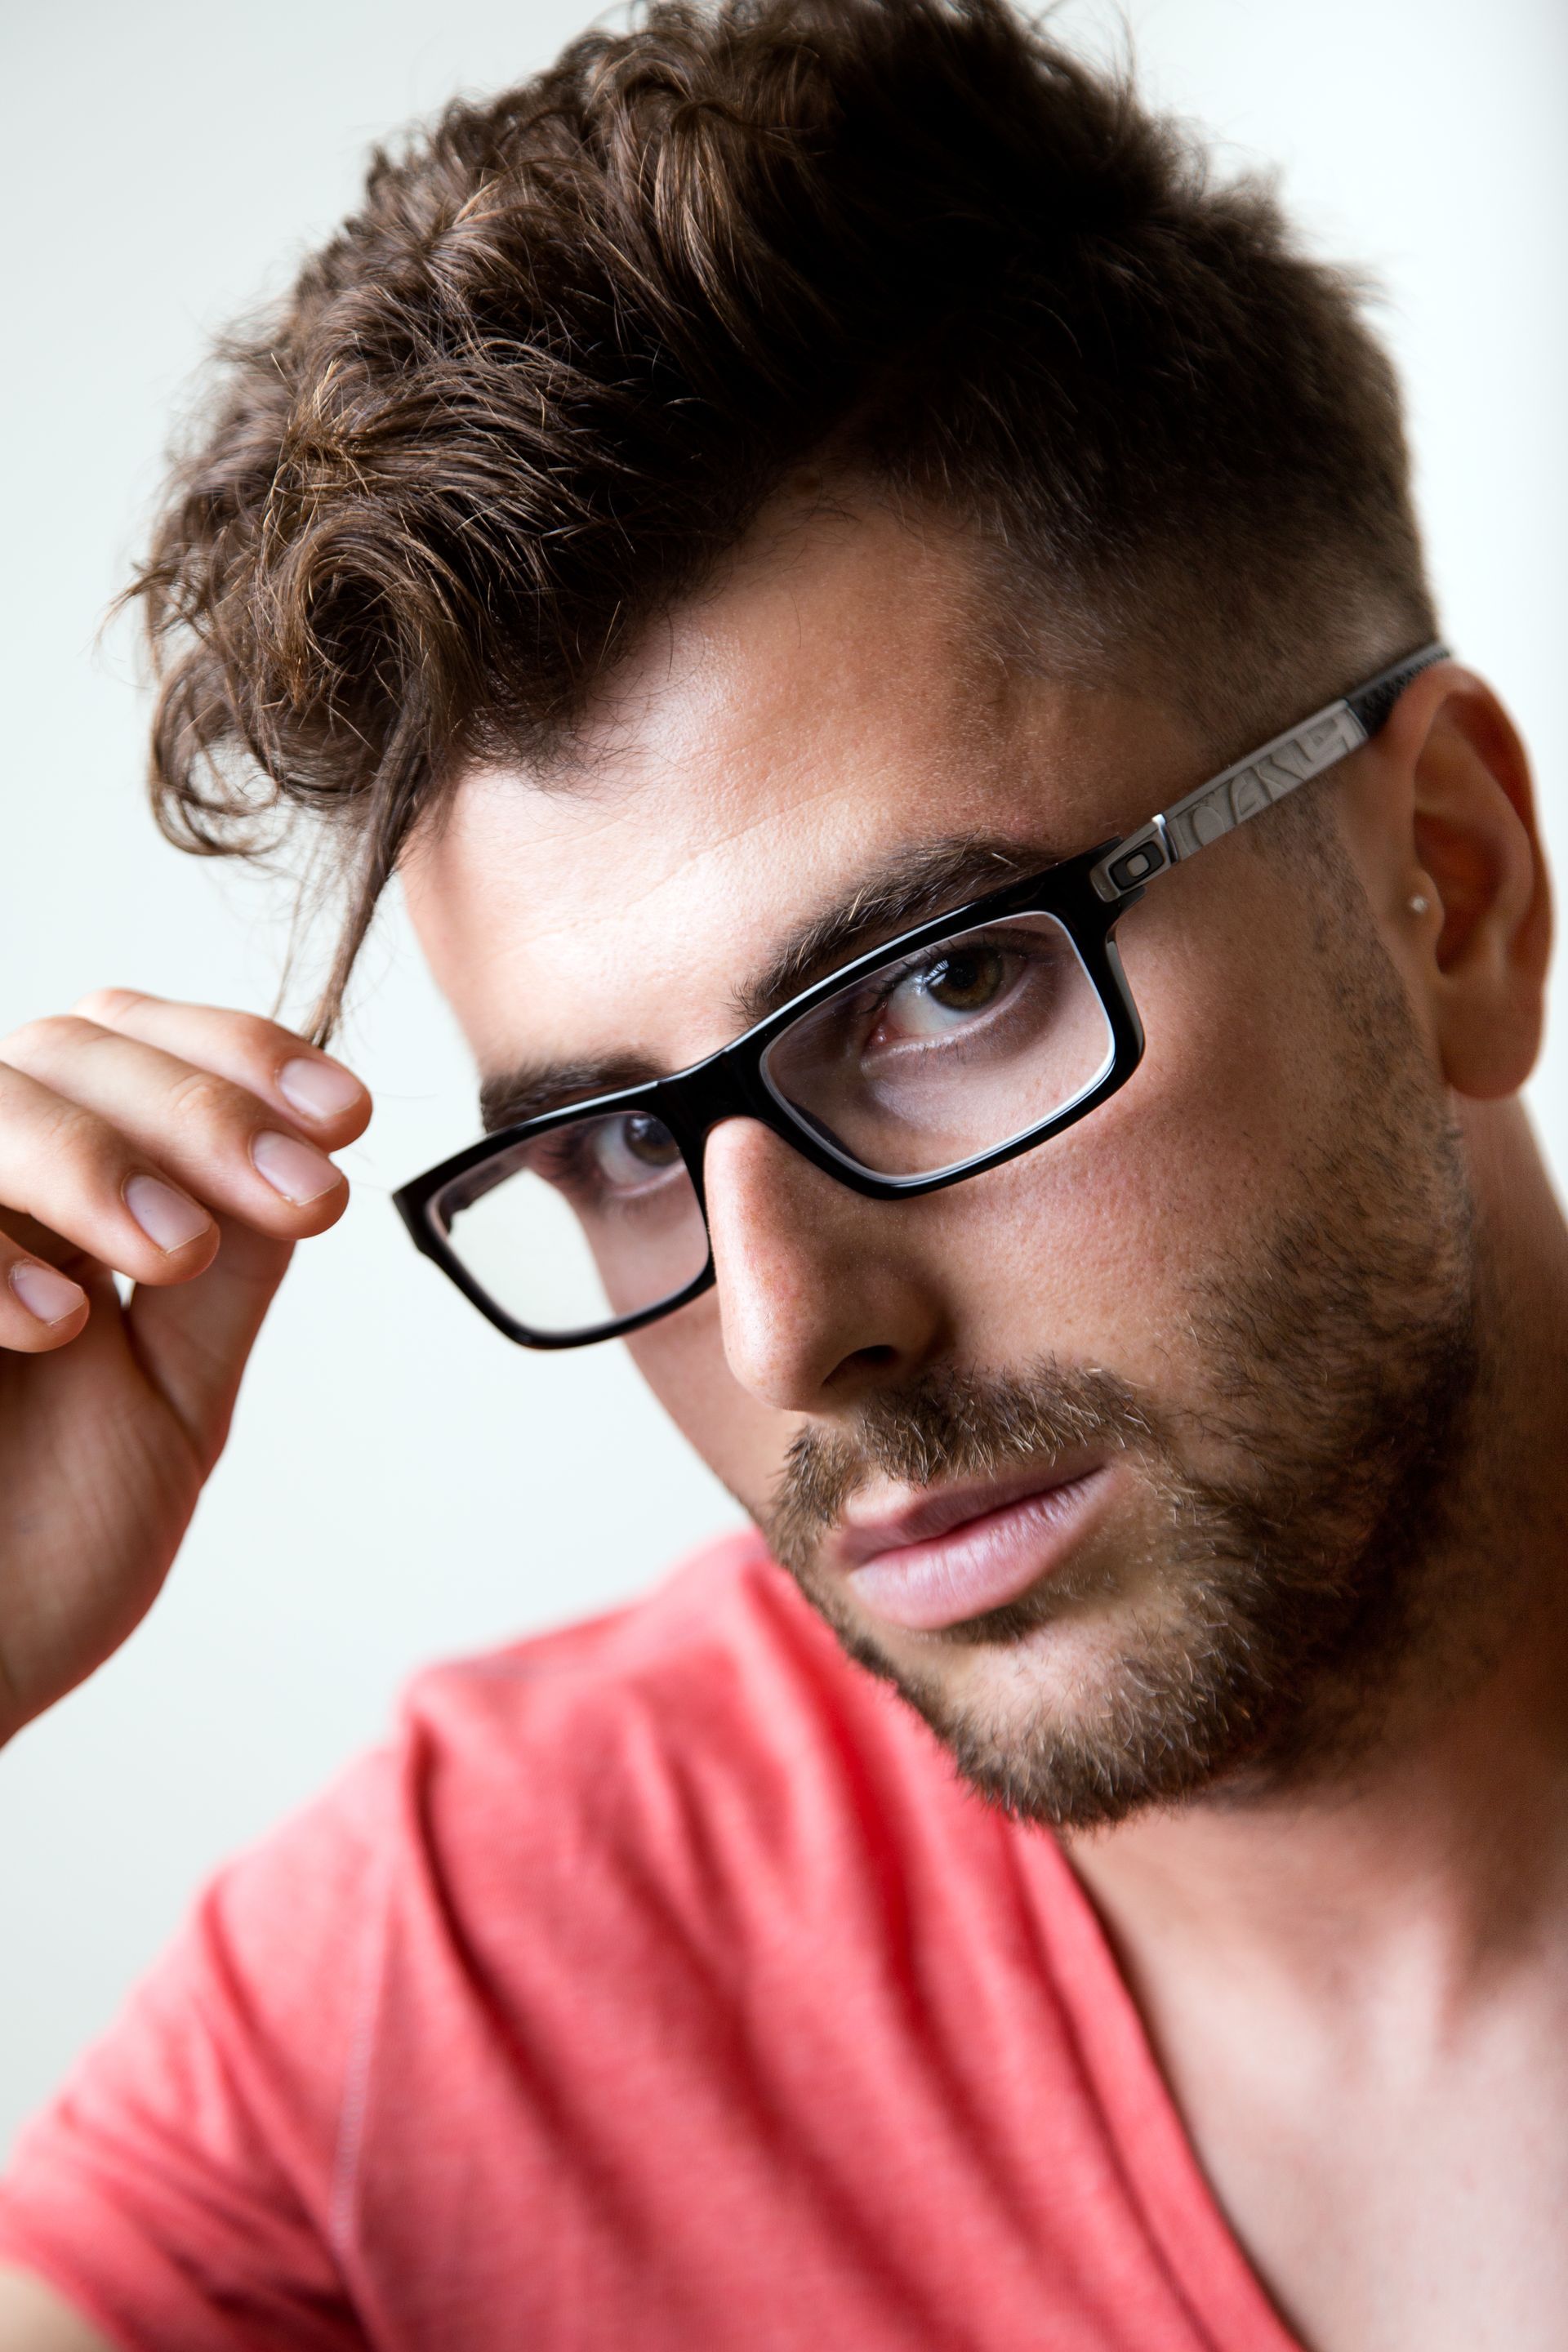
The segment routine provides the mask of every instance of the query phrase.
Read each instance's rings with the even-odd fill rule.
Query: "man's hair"
[[[375,903],[415,826],[462,761],[513,754],[549,768],[616,658],[669,601],[691,591],[803,466],[959,524],[1043,633],[1140,673],[1188,709],[1221,751],[1435,632],[1414,519],[1396,384],[1347,277],[1299,251],[1266,189],[1219,183],[1189,139],[994,0],[658,0],[628,33],[591,32],[537,79],[488,103],[458,102],[395,155],[374,154],[362,207],[305,266],[276,316],[227,351],[219,393],[174,478],[138,582],[162,680],[152,747],[153,803],[170,836],[201,851],[259,851],[298,807],[339,819],[348,902],[316,1029],[327,1035]]]

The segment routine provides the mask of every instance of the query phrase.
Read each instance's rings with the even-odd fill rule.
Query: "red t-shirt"
[[[117,2344],[153,2352],[1290,2352],[1289,2341],[1211,2200],[1091,1909],[1054,1840],[982,1806],[903,1703],[848,1661],[752,1538],[710,1550],[649,1599],[616,1615],[426,1675],[412,1687],[398,1738],[216,1879],[179,1941],[25,2138],[0,2200],[0,2255],[44,2275]]]

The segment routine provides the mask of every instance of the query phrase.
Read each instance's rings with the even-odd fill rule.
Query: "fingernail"
[[[298,1109],[311,1118],[324,1120],[342,1115],[362,1098],[364,1088],[350,1072],[334,1063],[300,1057],[287,1062],[278,1073],[278,1086],[288,1100]]]
[[[296,1205],[307,1205],[343,1181],[339,1171],[324,1154],[300,1139],[268,1130],[255,1137],[250,1151],[258,1171],[273,1188]]]
[[[159,1248],[169,1254],[181,1248],[209,1229],[211,1219],[194,1201],[155,1178],[136,1174],[125,1183],[123,1197],[132,1218]]]
[[[83,1305],[86,1294],[75,1282],[45,1264],[34,1261],[21,1261],[13,1265],[9,1272],[10,1284],[25,1308],[43,1324],[49,1325],[67,1318]]]

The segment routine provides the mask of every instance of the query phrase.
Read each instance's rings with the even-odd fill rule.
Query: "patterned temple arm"
[[[1369,740],[1384,722],[1406,686],[1421,671],[1448,656],[1447,647],[1436,642],[1395,664],[1342,698],[1334,701],[1204,784],[1115,845],[1090,872],[1092,887],[1110,904],[1131,895],[1163,870],[1187,857],[1323,772]]]

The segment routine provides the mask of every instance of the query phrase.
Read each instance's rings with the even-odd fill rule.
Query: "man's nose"
[[[931,1220],[926,1203],[872,1202],[836,1182],[754,1119],[727,1119],[709,1137],[705,1163],[708,1215],[725,1355],[736,1381],[771,1408],[807,1412],[845,1406],[869,1389],[907,1380],[945,1346],[948,1318],[939,1270],[917,1246]]]

